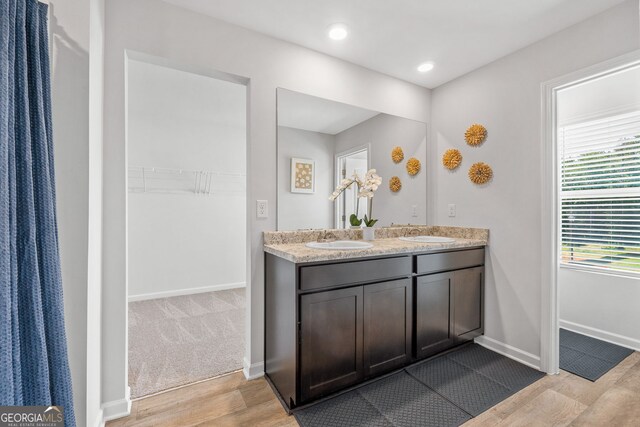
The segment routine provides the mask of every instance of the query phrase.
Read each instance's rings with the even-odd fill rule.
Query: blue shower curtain
[[[0,0],[0,405],[58,405],[64,408],[66,427],[75,426],[70,374],[67,355],[56,217],[50,91],[50,74],[48,44],[47,6],[34,0]]]

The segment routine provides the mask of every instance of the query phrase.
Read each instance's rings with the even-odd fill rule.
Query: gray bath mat
[[[567,371],[591,381],[595,381],[618,364],[635,351],[633,350],[583,335],[570,331],[564,329],[560,329],[560,369]]]
[[[476,416],[525,387],[542,378],[545,374],[475,344],[473,344],[438,358],[409,367],[407,371],[425,385],[438,393],[472,416]]]
[[[301,410],[295,411],[294,414],[299,424],[306,427],[323,427],[327,426],[338,427],[356,427],[363,426],[382,427],[393,426],[380,412],[355,390]]]
[[[470,416],[413,378],[402,370],[395,374],[333,398],[294,412],[299,424],[304,427],[320,427],[385,426],[412,427],[417,426],[434,427],[459,426],[471,418]]]
[[[341,427],[346,426],[458,426],[544,376],[544,374],[477,345],[473,344],[437,358],[416,364],[398,373],[303,409],[295,410],[294,414],[302,427],[329,426]]]

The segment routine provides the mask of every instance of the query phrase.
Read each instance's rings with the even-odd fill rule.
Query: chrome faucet
[[[420,235],[421,232],[420,228],[415,227],[407,230],[405,234],[406,234],[405,237],[413,236],[417,236]]]
[[[324,230],[319,233],[317,240],[317,242],[324,242],[335,241],[338,239],[337,238],[333,232],[326,230]]]

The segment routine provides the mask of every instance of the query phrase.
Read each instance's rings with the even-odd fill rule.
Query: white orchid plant
[[[357,188],[356,212],[350,215],[350,224],[353,226],[360,226],[364,222],[366,227],[372,227],[378,220],[372,218],[372,203],[375,192],[382,182],[382,178],[376,173],[376,169],[371,169],[365,173],[364,179],[360,178],[357,173],[353,173],[352,177],[343,179],[328,199],[334,201],[348,188],[355,184]],[[366,213],[363,219],[358,218],[359,204],[360,198],[366,198],[368,201],[368,217]]]

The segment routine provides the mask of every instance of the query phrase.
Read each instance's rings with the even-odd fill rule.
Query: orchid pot
[[[371,227],[364,227],[362,228],[363,240],[366,241],[373,241],[375,238],[375,228]]]

